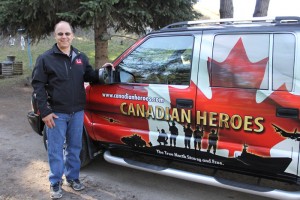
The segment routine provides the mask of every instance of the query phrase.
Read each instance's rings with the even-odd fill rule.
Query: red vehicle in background
[[[228,19],[216,21],[204,21],[182,22],[172,24],[158,31],[150,33],[138,41],[114,61],[115,68],[101,68],[100,77],[102,84],[94,84],[86,86],[87,102],[85,114],[83,145],[81,156],[83,166],[100,153],[104,153],[104,158],[109,162],[178,178],[278,199],[300,199],[300,192],[296,191],[271,190],[257,186],[238,184],[232,181],[221,181],[214,177],[161,166],[155,163],[147,164],[133,158],[137,155],[144,155],[173,162],[186,163],[194,166],[211,168],[299,184],[299,166],[300,128],[299,116],[300,102],[300,58],[299,54],[300,24],[300,17],[278,17],[273,19],[257,18],[246,21]],[[39,118],[33,97],[33,111],[28,114],[29,121],[35,131],[44,137],[45,144],[47,139],[43,133],[43,125]],[[124,157],[125,152],[130,152],[131,158]]]

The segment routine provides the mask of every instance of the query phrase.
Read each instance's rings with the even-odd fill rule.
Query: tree
[[[256,0],[256,4],[254,14],[253,12],[253,17],[260,17],[267,16],[268,11],[269,3],[270,0]]]
[[[219,13],[220,11],[220,16],[221,20],[223,18],[233,18],[234,9],[233,8],[233,4],[232,0],[220,0],[220,8]]]
[[[112,28],[117,31],[122,30],[132,33],[143,34],[148,26],[156,30],[170,23],[178,21],[192,20],[201,16],[201,15],[192,9],[197,0],[116,0],[50,0],[0,0],[0,29],[7,34],[11,34],[21,27],[25,29],[26,33],[31,37],[33,41],[38,41],[44,37],[48,36],[52,31],[55,24],[60,20],[68,20],[75,28],[79,27],[83,28],[92,27],[94,31],[95,39],[95,65],[98,68],[108,60],[107,52],[108,42],[110,36],[107,29]]]
[[[220,0],[220,18],[232,18],[233,16],[234,10],[232,0]],[[260,17],[267,16],[268,9],[269,3],[270,0],[256,0],[255,11],[254,9],[253,17]]]

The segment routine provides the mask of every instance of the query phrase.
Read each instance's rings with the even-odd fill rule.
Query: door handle
[[[193,108],[193,100],[189,99],[176,99],[176,107],[179,108]]]
[[[299,114],[299,110],[294,108],[289,108],[279,107],[281,108],[276,108],[276,116],[278,117],[289,118],[298,119]]]

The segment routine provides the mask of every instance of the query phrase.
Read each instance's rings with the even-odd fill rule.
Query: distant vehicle
[[[230,19],[181,22],[171,24],[158,31],[151,32],[136,42],[114,61],[115,69],[105,67],[99,71],[102,84],[91,84],[86,87],[87,103],[85,114],[83,149],[81,154],[82,166],[86,165],[94,156],[104,152],[104,158],[109,162],[178,178],[273,198],[284,199],[300,199],[300,191],[295,192],[248,186],[228,180],[222,181],[214,177],[181,170],[158,166],[154,163],[131,160],[123,157],[123,152],[131,152],[132,157],[142,154],[175,162],[187,163],[196,166],[201,166],[287,182],[300,183],[299,165],[300,129],[299,113],[300,103],[300,17],[278,17],[274,18],[255,18],[247,20]],[[33,96],[33,111],[28,114],[29,121],[35,131],[44,137],[45,144],[47,141]]]

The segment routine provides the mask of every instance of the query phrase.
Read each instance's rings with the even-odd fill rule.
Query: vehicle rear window
[[[292,34],[274,34],[273,60],[273,79],[272,84],[273,82],[272,89],[275,90],[285,90],[290,91],[292,90],[293,82],[294,67],[295,51],[295,36]]]
[[[270,39],[269,34],[237,34],[235,35],[217,35],[214,40],[213,55],[210,68],[211,74],[211,85],[214,87],[243,88],[252,89],[268,89],[268,65],[269,53]]]
[[[243,34],[221,35],[216,35],[214,42],[212,59],[209,66],[208,65],[211,79],[211,86],[216,87],[238,88],[266,90],[291,91],[293,86],[293,80],[295,52],[295,38],[293,34],[285,33],[280,34]]]

